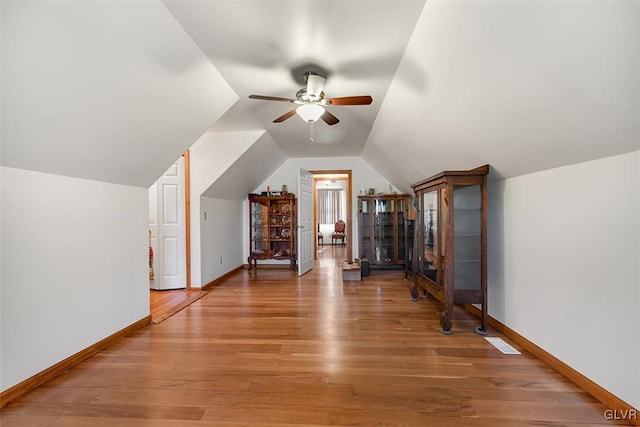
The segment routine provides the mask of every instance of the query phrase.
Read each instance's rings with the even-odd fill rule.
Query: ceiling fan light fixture
[[[325,110],[322,106],[315,104],[304,104],[296,109],[296,113],[304,120],[310,123],[312,123],[316,121],[324,114]]]

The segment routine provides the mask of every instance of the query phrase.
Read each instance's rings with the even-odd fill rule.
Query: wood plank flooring
[[[221,426],[487,426],[496,427],[529,425],[564,426],[591,426],[616,424],[604,418],[605,407],[530,355],[504,355],[472,331],[479,321],[462,309],[456,308],[452,336],[443,336],[439,331],[440,304],[428,299],[410,303],[409,284],[401,271],[375,271],[361,282],[342,282],[340,267],[345,256],[339,249],[324,246],[314,270],[300,278],[287,270],[259,269],[239,272],[184,309],[159,324],[150,325],[2,409],[0,423],[3,427],[24,426],[36,427]],[[502,335],[490,329],[491,336]]]
[[[208,293],[199,289],[182,289],[180,290],[168,290],[164,291],[150,290],[150,306],[151,322],[155,324],[160,323],[197,300]]]

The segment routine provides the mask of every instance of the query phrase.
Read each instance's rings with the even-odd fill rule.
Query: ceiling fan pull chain
[[[312,143],[314,143],[313,134],[313,122],[311,122],[310,125],[310,132],[309,141]]]

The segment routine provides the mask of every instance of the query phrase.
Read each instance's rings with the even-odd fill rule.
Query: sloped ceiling
[[[237,102],[212,129],[223,131],[265,129],[280,148],[290,157],[360,156],[372,125],[424,4],[424,0],[400,1],[393,0],[379,1],[344,0],[340,1],[185,1],[165,0],[164,4],[203,51],[240,98]],[[310,126],[296,115],[283,123],[273,124],[273,120],[298,106],[290,103],[247,99],[250,94],[295,98],[296,92],[305,85],[302,76],[305,71],[316,71],[328,77],[324,90],[327,97],[371,95],[375,101],[369,106],[335,106],[326,108],[342,121],[331,127],[320,121],[313,128],[314,143],[309,142]]]
[[[287,160],[287,156],[272,139],[269,134],[265,133],[226,170],[202,195],[207,197],[241,201],[247,198],[247,194],[253,191],[260,182],[270,175]]]
[[[640,68],[640,2],[614,1],[528,2],[428,1],[423,11],[372,130],[362,157],[399,187],[408,190],[410,184],[444,170],[467,169],[490,163],[494,177],[509,177],[637,150],[640,146]]]
[[[2,165],[107,182],[148,187],[237,100],[237,96],[213,66],[160,2],[2,1],[2,36],[1,45],[2,67]]]
[[[190,188],[191,194],[202,195],[248,150],[264,135],[266,131],[239,131],[237,132],[206,132],[190,149]],[[256,164],[253,169],[260,168],[260,164]],[[250,189],[243,192],[248,193]],[[262,174],[268,171],[261,171]]]
[[[640,2],[619,0],[555,2],[524,1],[492,2],[473,0],[445,1],[309,1],[297,0],[209,1],[27,2],[2,0],[2,165],[131,185],[148,186],[189,146],[207,131],[267,131],[243,156],[206,193],[215,197],[235,198],[247,195],[244,187],[255,188],[276,164],[292,157],[361,156],[398,188],[407,191],[410,184],[445,169],[464,169],[491,163],[493,177],[508,177],[640,149],[640,31]],[[342,121],[331,128],[322,122],[314,126],[315,143],[308,143],[309,126],[296,116],[279,125],[270,122],[294,105],[246,99],[252,93],[292,98],[301,85],[295,72],[310,62],[328,71],[327,96],[372,94],[374,105],[331,109]],[[251,183],[239,181],[244,173],[251,176]],[[266,162],[265,168],[249,167]]]

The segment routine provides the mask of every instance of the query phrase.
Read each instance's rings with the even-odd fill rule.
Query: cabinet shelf
[[[248,195],[250,212],[249,216],[250,222],[250,254],[248,258],[249,270],[257,267],[257,260],[265,260],[269,259],[280,260],[289,260],[291,269],[295,269],[296,265],[295,227],[296,211],[296,198],[292,193],[273,196],[252,194]]]

